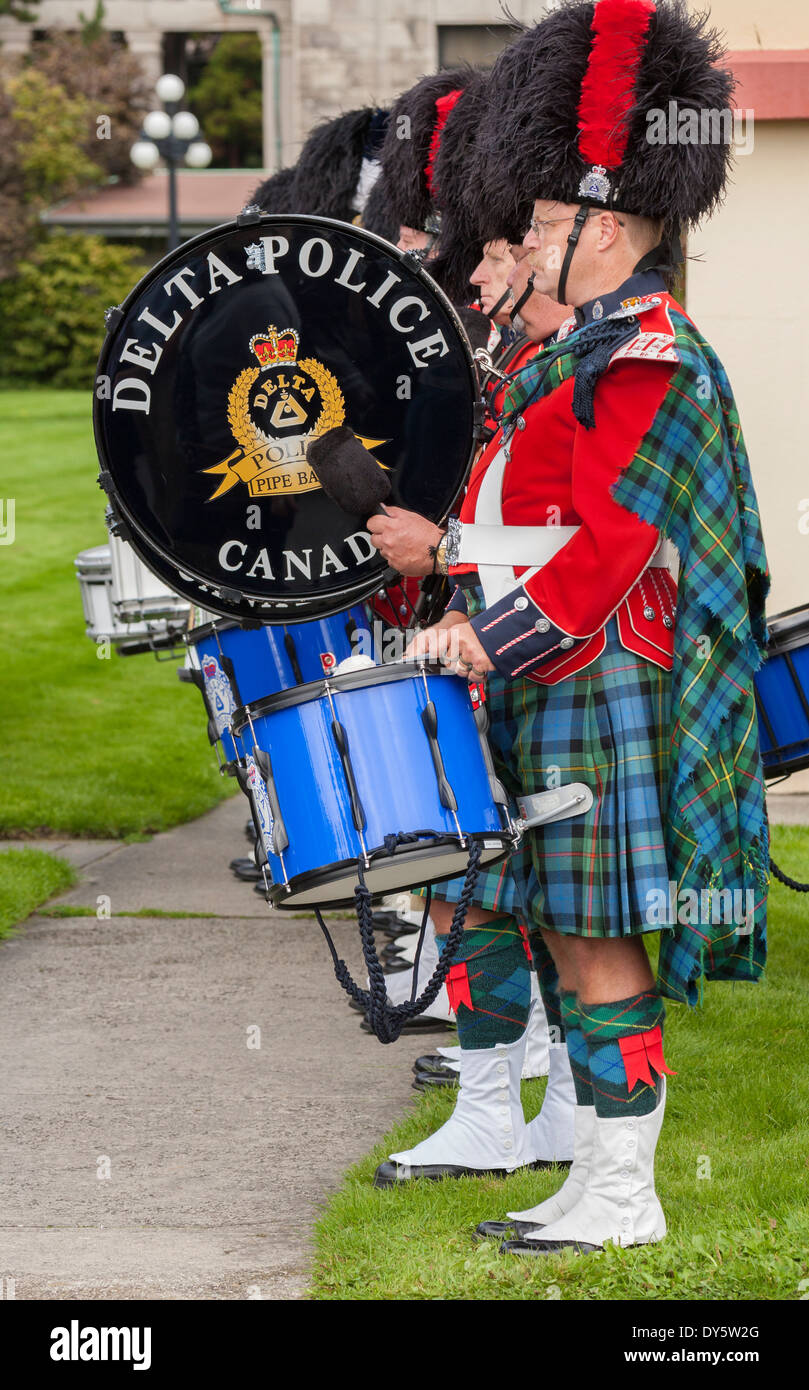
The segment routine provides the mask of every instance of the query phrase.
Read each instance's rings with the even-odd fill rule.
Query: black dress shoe
[[[381,911],[372,914],[373,926],[375,931],[381,931],[393,938],[398,936],[414,934],[419,931],[420,927],[400,918],[396,913]]]
[[[444,1074],[451,1072],[457,1080],[458,1072],[449,1067],[445,1058],[439,1054],[428,1054],[419,1057],[413,1065],[413,1073]]]
[[[392,1160],[388,1160],[379,1165],[374,1176],[373,1185],[380,1188],[399,1186],[414,1179],[421,1178],[432,1180],[470,1176],[474,1177],[501,1178],[512,1176],[513,1172],[523,1170],[477,1169],[454,1165],[442,1165],[406,1166]],[[535,1164],[528,1164],[524,1168],[534,1168]]]
[[[515,1237],[521,1240],[529,1231],[538,1229],[536,1224],[515,1220],[491,1220],[480,1222],[475,1231],[475,1237],[481,1239],[496,1237],[502,1241],[504,1237]]]
[[[245,837],[252,843],[255,843],[257,837],[255,826],[251,818],[245,823],[244,830]]]
[[[458,1072],[449,1072],[445,1074],[433,1072],[432,1073],[416,1072],[414,1080],[411,1084],[413,1089],[422,1091],[457,1086],[460,1078]]]
[[[450,1027],[450,1024],[439,1019],[427,1018],[422,1015],[418,1015],[405,1021],[400,1031],[402,1033],[429,1032],[442,1031]],[[365,1015],[360,1025],[363,1031],[374,1033]]]
[[[543,1256],[552,1255],[569,1248],[581,1254],[603,1251],[603,1246],[570,1240],[551,1241],[531,1241],[524,1239],[504,1240],[500,1246],[500,1253],[513,1253],[534,1256]]]
[[[412,969],[411,963],[405,960],[394,959],[385,961],[382,967],[385,974],[398,974]]]
[[[247,858],[240,860],[236,860],[231,863],[231,868],[236,878],[241,881],[257,883],[262,883],[263,888],[263,877],[260,870],[253,860]]]

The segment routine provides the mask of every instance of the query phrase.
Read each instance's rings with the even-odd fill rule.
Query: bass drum
[[[268,623],[303,621],[343,610],[379,590],[391,573],[368,537],[363,517],[348,515],[325,495],[305,456],[308,443],[337,425],[348,425],[390,477],[393,503],[439,521],[449,512],[464,483],[474,450],[478,395],[471,347],[449,302],[417,262],[363,229],[325,218],[249,214],[184,244],[153,269],[108,317],[108,332],[99,361],[94,404],[94,429],[101,468],[100,481],[137,552],[176,592],[222,616]]]

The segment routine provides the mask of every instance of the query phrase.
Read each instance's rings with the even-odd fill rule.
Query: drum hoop
[[[435,663],[407,662],[396,662],[340,673],[296,686],[264,697],[239,708],[234,713],[231,725],[234,732],[238,734],[248,725],[250,719],[257,719],[281,710],[327,697],[328,690],[335,694],[360,688],[419,678],[423,672],[428,675],[451,674]]]
[[[809,606],[802,605],[774,616],[768,622],[768,640],[767,647],[770,657],[809,644]]]
[[[141,295],[175,263],[179,264],[198,248],[227,233],[269,226],[300,224],[346,231],[381,248],[390,256],[406,266],[408,270],[437,300],[456,330],[460,347],[466,360],[473,400],[480,401],[480,390],[473,351],[465,330],[450,300],[421,263],[383,238],[361,227],[335,219],[306,214],[262,214],[255,218],[239,217],[210,228],[185,242],[158,262],[132,289],[119,306],[115,322],[107,330],[96,367],[96,380],[106,374],[106,365],[121,323]],[[277,607],[289,601],[252,598],[226,583],[218,586],[184,562],[182,568],[195,586],[200,586],[218,603],[228,603],[218,595],[231,588],[238,593],[242,603],[257,605],[260,615],[255,618],[262,625],[274,625],[297,619],[291,615],[297,610],[311,612],[317,601],[310,598],[291,602],[282,614]],[[367,585],[330,591],[335,605],[321,611],[317,616],[328,617],[367,599],[387,582],[389,569],[368,577]],[[169,551],[142,534],[140,526],[111,480],[110,500],[143,546],[153,550],[160,560],[175,570],[183,583],[179,568],[172,559]],[[94,391],[93,404],[93,430],[96,452],[102,473],[110,473],[107,451],[103,441],[103,402]],[[455,493],[447,506],[445,516],[452,512],[463,492],[477,451],[477,423],[473,412],[469,456]],[[166,578],[150,566],[142,553],[133,545],[135,552],[160,580],[173,587]],[[234,618],[235,613],[223,611],[223,616]]]
[[[302,906],[313,908],[315,904],[302,904],[293,900],[296,892],[329,881],[329,877],[350,868],[356,871],[356,859],[345,859],[294,875],[289,881],[289,892],[286,884],[272,884],[268,894],[268,900],[274,908],[283,909],[287,903],[289,910],[301,910]],[[411,861],[416,869],[425,856],[424,851],[433,852],[439,848],[459,848],[458,836],[447,832],[439,832],[433,840],[425,841],[419,846],[408,844],[397,846],[386,862],[397,861],[407,863]],[[494,840],[501,840],[501,852],[485,863],[487,868],[499,862],[513,847],[512,836],[502,830],[469,833],[466,837],[469,841],[483,842]],[[344,882],[351,884],[344,895],[316,904],[321,910],[355,906],[354,881],[346,875]],[[430,883],[443,883],[458,876],[458,866],[444,874],[431,878]],[[369,849],[369,858],[385,849],[383,845],[376,850]]]
[[[339,609],[334,613],[324,613],[310,614],[298,622],[286,617],[274,623],[239,618],[234,616],[225,617],[221,616],[209,622],[187,630],[186,639],[190,645],[227,630],[258,631],[266,626],[277,627],[284,625],[299,627],[322,622],[344,613],[348,613],[356,604],[352,603],[348,607]]]

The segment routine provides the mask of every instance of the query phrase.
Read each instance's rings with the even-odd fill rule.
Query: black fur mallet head
[[[339,425],[311,441],[307,449],[307,458],[326,494],[348,514],[365,518],[384,509],[381,504],[392,495],[390,480],[378,462],[346,425]]]

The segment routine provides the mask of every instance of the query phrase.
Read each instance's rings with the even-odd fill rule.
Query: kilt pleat
[[[621,646],[614,617],[607,623],[605,651],[587,669],[554,686],[543,686],[526,680],[507,684],[497,674],[489,677],[490,738],[498,771],[512,795],[531,794],[571,782],[584,782],[593,790],[593,805],[586,813],[529,831],[518,851],[480,876],[473,899],[481,908],[512,913],[531,923],[563,933],[593,937],[619,937],[660,929],[661,905],[668,902],[669,871],[666,857],[664,823],[669,767],[670,674]],[[461,879],[434,886],[433,896],[451,902],[458,898]],[[473,589],[469,612],[475,611],[480,595]]]

